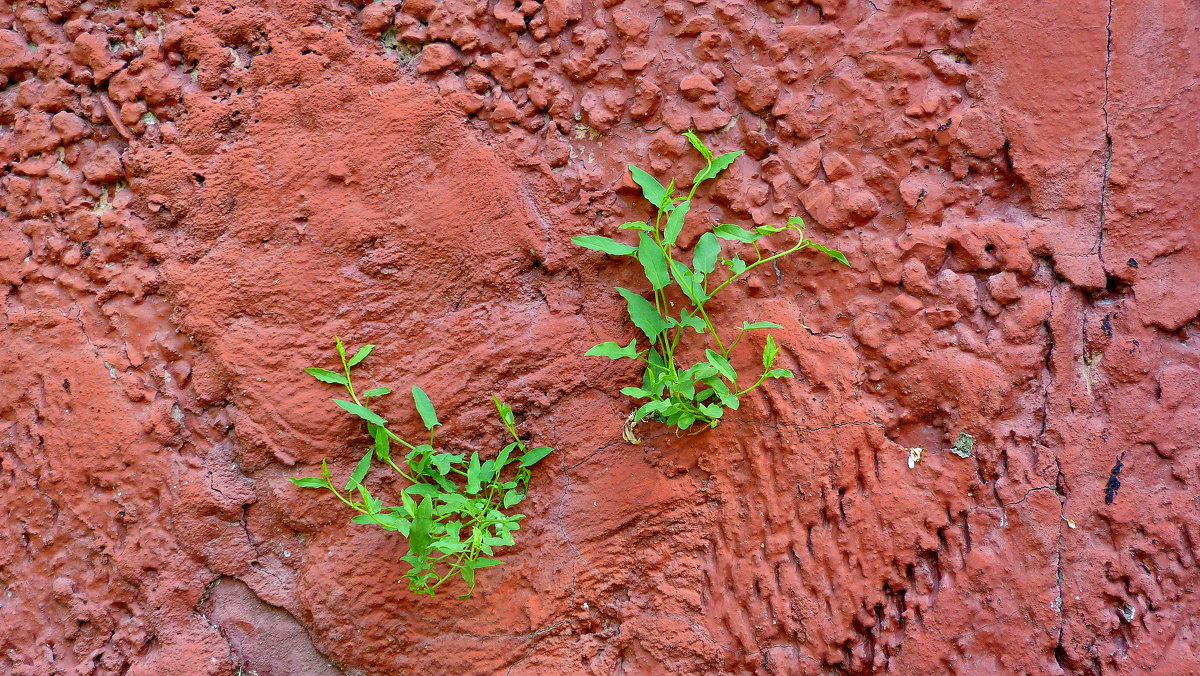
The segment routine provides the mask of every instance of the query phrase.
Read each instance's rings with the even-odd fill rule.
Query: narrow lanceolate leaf
[[[765,373],[764,377],[769,378],[793,378],[794,376],[793,372],[788,369],[771,369]]]
[[[515,419],[511,407],[502,401],[495,395],[493,395],[493,400],[498,413],[503,423],[508,427],[514,426]]]
[[[346,358],[344,345],[338,336],[335,336],[335,348],[338,353],[340,358],[344,360]]]
[[[809,244],[814,248],[826,254],[836,261],[846,266],[851,267],[845,255],[840,251],[830,248],[824,246],[815,242],[810,241]]]
[[[382,461],[387,462],[390,458],[390,439],[385,428],[381,426],[372,424],[368,424],[368,430],[374,441],[374,450],[377,458]]]
[[[572,238],[572,242],[582,247],[614,255],[628,255],[635,252],[636,248],[632,246],[618,242],[607,237],[592,235],[582,236]]]
[[[347,380],[344,375],[330,370],[319,368],[305,368],[305,372],[322,382],[334,384],[347,384]]]
[[[687,130],[683,134],[695,149],[703,155],[706,161],[711,161],[713,154],[699,138],[691,130]]]
[[[668,272],[666,259],[662,249],[649,237],[644,233],[639,233],[639,245],[637,249],[637,257],[643,268],[647,279],[655,290],[661,289],[668,285],[670,280]]]
[[[779,349],[775,342],[773,336],[768,335],[764,348],[763,357],[763,362],[764,368],[770,368],[774,362],[778,353]]]
[[[630,163],[629,169],[634,180],[642,189],[644,197],[653,205],[657,207],[661,204],[666,196],[667,192],[666,188],[653,177],[644,171]]]
[[[350,402],[338,399],[332,399],[336,404],[348,412],[370,423],[378,425],[386,425],[387,421],[383,418],[364,406]]]
[[[350,491],[359,487],[369,470],[373,454],[375,449],[371,448],[363,457],[356,466],[349,479],[344,490]]]
[[[289,478],[288,480],[298,487],[305,488],[324,488],[328,486],[328,482],[326,479],[317,477],[306,477],[302,478]]]
[[[686,200],[678,205],[669,215],[664,232],[664,240],[668,246],[674,246],[682,230],[686,215],[690,209],[690,201]]]
[[[617,291],[626,299],[628,306],[628,312],[633,323],[653,342],[669,326],[656,309],[648,300],[624,288],[617,287]]]
[[[436,416],[433,405],[426,393],[420,388],[415,385],[412,389],[413,398],[418,412],[426,429],[431,430],[440,424]]]
[[[727,168],[735,160],[745,152],[743,151],[734,151],[736,152],[726,153],[712,158],[705,170],[700,173],[704,176],[701,180],[706,180],[714,178]]]
[[[467,470],[467,479],[466,492],[473,495],[479,493],[481,486],[480,481],[481,465],[478,452],[473,452]]]
[[[712,364],[722,376],[731,381],[736,381],[737,377],[736,373],[726,358],[710,349],[706,349],[706,355],[708,359],[708,363]]]
[[[634,222],[627,222],[618,227],[621,229],[630,229],[642,231],[653,231],[653,226],[648,225],[645,221],[636,221]]]
[[[716,236],[724,240],[731,241],[737,241],[745,243],[753,243],[759,240],[764,235],[743,229],[739,226],[732,224],[722,224],[713,229]]]
[[[585,356],[594,356],[607,357],[611,359],[629,358],[633,359],[637,358],[636,342],[636,338],[627,346],[622,347],[617,343],[611,341],[599,344],[586,351]]]
[[[519,461],[520,467],[529,467],[546,457],[553,449],[550,447],[537,447],[522,455]]]
[[[505,446],[500,452],[495,460],[496,471],[497,475],[507,466],[511,452],[519,445],[515,441]]]
[[[366,391],[362,393],[363,399],[368,398],[381,396],[392,393],[389,387],[378,387]]]
[[[348,366],[353,366],[364,360],[376,346],[371,343],[360,348],[348,362]]]
[[[433,499],[425,496],[416,508],[416,512],[409,532],[409,546],[413,554],[423,556],[427,551],[431,541],[430,531],[433,525],[432,515],[433,505]]]
[[[712,273],[715,268],[718,256],[721,248],[716,236],[711,232],[707,232],[700,237],[695,247],[693,255],[693,268],[698,272],[706,274]]]
[[[784,328],[780,325],[772,322],[744,322],[742,329],[743,331],[747,331],[759,329],[776,328]]]

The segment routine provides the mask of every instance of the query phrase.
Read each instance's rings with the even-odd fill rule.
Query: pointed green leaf
[[[335,348],[338,353],[340,358],[344,361],[346,358],[344,345],[339,337],[335,336]]]
[[[762,234],[752,232],[733,224],[720,224],[713,229],[716,236],[724,240],[731,241],[737,241],[745,243],[753,243],[762,238]]]
[[[376,425],[386,425],[387,421],[366,407],[350,402],[338,399],[332,399],[336,404],[348,412]]]
[[[376,346],[371,343],[360,348],[348,362],[348,366],[353,366],[364,360]]]
[[[481,490],[480,479],[481,466],[478,452],[473,452],[468,465],[466,492],[473,495],[478,493]]]
[[[792,216],[788,218],[787,222],[789,226],[796,226],[801,229],[805,229],[806,225],[802,217],[796,216]]]
[[[701,140],[690,130],[683,132],[683,134],[695,149],[700,152],[707,162],[711,161],[713,154]]]
[[[289,478],[288,480],[297,486],[303,488],[325,488],[329,485],[327,479],[316,477],[305,477],[303,478]]]
[[[425,496],[418,505],[410,530],[409,539],[410,552],[419,556],[424,556],[428,549],[431,541],[430,534],[433,524],[433,499]]]
[[[500,400],[497,396],[493,395],[493,400],[500,418],[507,428],[511,428],[515,423],[515,419],[511,407]]]
[[[386,395],[392,393],[389,387],[378,387],[365,391],[361,395],[364,399]]]
[[[763,357],[763,362],[764,368],[770,368],[774,362],[778,353],[779,349],[772,335],[768,335],[764,348]]]
[[[637,327],[645,333],[652,342],[669,326],[651,303],[643,297],[618,286],[617,291],[626,299],[630,318]]]
[[[763,225],[754,227],[755,232],[764,235],[775,234],[784,231],[786,228],[768,225]]]
[[[589,349],[584,356],[594,356],[607,357],[611,359],[629,358],[633,359],[637,359],[636,338],[627,346],[622,347],[617,343],[611,341],[599,344]]]
[[[668,217],[666,226],[664,232],[664,242],[669,246],[674,246],[683,228],[686,215],[690,209],[690,200],[685,200],[675,207]]]
[[[666,259],[662,249],[648,236],[644,233],[639,233],[639,245],[637,251],[637,257],[643,268],[647,279],[655,290],[661,289],[668,285],[670,280],[668,273]]]
[[[432,485],[424,483],[417,484],[414,484],[404,489],[403,493],[409,495],[415,495],[429,497],[433,497],[439,494],[438,488]]]
[[[625,387],[620,390],[621,394],[635,398],[648,398],[652,396],[650,392],[644,389],[636,387]]]
[[[374,442],[374,451],[377,458],[382,461],[386,462],[390,460],[390,439],[385,428],[381,426],[368,423],[368,430]]]
[[[643,221],[636,221],[634,222],[627,222],[618,227],[621,229],[630,229],[649,232],[654,230],[652,226]]]
[[[776,328],[784,328],[780,325],[773,322],[744,322],[742,329],[743,331],[747,331],[759,329]]]
[[[659,207],[667,195],[667,189],[653,177],[644,171],[631,164],[628,166],[634,180],[642,189],[644,197],[654,206]]]
[[[695,247],[693,255],[693,268],[698,272],[709,274],[715,269],[716,263],[721,247],[717,237],[711,232],[707,232],[700,237]]]
[[[520,457],[519,461],[520,467],[529,467],[546,457],[553,449],[550,447],[536,447]]]
[[[352,473],[348,481],[344,490],[353,490],[359,487],[369,470],[373,454],[375,449],[371,448],[358,463]]]
[[[840,263],[848,267],[851,267],[845,255],[840,251],[830,248],[824,246],[815,242],[810,241],[809,244],[814,248],[826,254],[831,258]]]
[[[596,235],[573,237],[572,242],[582,247],[614,255],[629,255],[636,251],[635,247],[615,241],[610,238]]]
[[[726,358],[710,349],[706,349],[706,355],[708,362],[714,366],[722,376],[731,381],[736,381],[737,377],[736,373]]]
[[[426,429],[432,431],[434,427],[438,426],[441,424],[437,419],[433,405],[426,393],[419,387],[413,385],[412,392],[413,398],[418,412]]]
[[[518,445],[515,441],[505,446],[497,456],[495,461],[496,473],[498,477],[499,474],[510,461],[509,459],[511,453]]]
[[[356,487],[362,496],[364,505],[368,512],[373,514],[379,512],[382,507],[382,502],[372,496],[367,488],[360,484]]]
[[[793,372],[788,369],[771,369],[765,373],[765,377],[770,378],[793,378],[794,376]]]
[[[708,166],[704,167],[704,171],[700,173],[702,181],[710,179],[714,179],[739,157],[744,154],[745,150],[735,150],[732,152],[728,152],[724,155],[718,155],[708,162]]]
[[[512,489],[507,491],[504,495],[502,503],[503,507],[506,509],[524,500],[525,494],[514,489]]]
[[[334,384],[339,384],[343,385],[347,384],[347,379],[343,374],[320,368],[305,368],[305,372],[322,382]]]

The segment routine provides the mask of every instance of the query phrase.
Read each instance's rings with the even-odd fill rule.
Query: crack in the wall
[[[1112,21],[1114,9],[1114,0],[1109,0],[1106,27],[1106,56],[1104,72],[1104,96],[1102,107],[1105,135],[1104,139],[1105,145],[1099,201],[1099,229],[1096,247],[1096,254],[1102,266],[1104,265],[1103,252],[1103,245],[1105,236],[1110,169],[1113,157],[1113,140],[1111,132],[1109,104],[1110,100],[1110,83],[1113,43]]]

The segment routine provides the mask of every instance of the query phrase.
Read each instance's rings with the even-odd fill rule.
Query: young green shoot
[[[350,521],[398,533],[408,541],[409,551],[402,559],[411,566],[406,575],[410,591],[433,596],[445,583],[460,577],[467,587],[466,599],[474,591],[476,570],[503,563],[493,557],[495,548],[514,545],[513,535],[525,515],[505,513],[526,498],[532,466],[552,452],[550,447],[529,448],[518,433],[512,408],[493,396],[493,402],[510,441],[493,457],[483,460],[478,452],[454,454],[436,450],[436,428],[441,425],[431,400],[420,387],[412,387],[412,399],[429,439],[414,444],[389,429],[387,420],[370,407],[371,400],[392,393],[386,386],[357,392],[352,379],[352,369],[366,358],[376,346],[365,345],[349,357],[340,339],[334,338],[341,371],[309,367],[306,372],[321,382],[342,386],[348,399],[332,399],[339,408],[365,422],[371,444],[340,490],[324,460],[318,477],[289,478],[298,487],[328,490],[357,514]],[[364,483],[371,470],[385,466],[408,483],[398,494],[400,505],[385,505],[380,496],[372,494]]]
[[[617,342],[604,342],[586,351],[588,356],[638,360],[645,365],[641,386],[622,388],[621,393],[643,402],[631,417],[634,424],[649,417],[685,431],[697,423],[715,428],[727,409],[737,410],[740,398],[772,379],[793,377],[791,370],[774,367],[779,349],[773,337],[768,334],[762,356],[762,370],[752,384],[743,388],[729,358],[747,332],[782,327],[770,321],[745,321],[733,336],[721,333],[713,323],[707,307],[713,297],[734,282],[761,267],[806,249],[813,249],[846,266],[850,264],[841,252],[808,239],[803,219],[791,216],[784,226],[761,225],[749,231],[735,224],[720,224],[701,235],[692,251],[691,266],[676,257],[677,242],[699,186],[723,172],[742,154],[742,150],[715,156],[693,132],[683,134],[706,161],[685,196],[677,196],[674,179],[666,187],[644,170],[629,164],[631,175],[654,210],[654,220],[627,222],[619,228],[637,232],[637,244],[620,242],[604,236],[591,235],[572,238],[577,245],[615,256],[631,256],[638,262],[650,287],[650,296],[617,287],[618,293],[625,299],[629,317],[648,342],[643,348],[636,338],[623,346]],[[695,333],[703,336],[704,358],[684,368],[682,351]],[[794,234],[795,243],[772,252],[766,250],[761,241],[784,233]],[[744,259],[741,252],[725,253],[726,245],[753,252],[753,258]]]

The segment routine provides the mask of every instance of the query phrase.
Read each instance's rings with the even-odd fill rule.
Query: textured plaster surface
[[[18,0],[0,3],[0,308],[0,672],[17,675],[156,674],[1196,674],[1200,660],[1200,504],[1200,173],[1200,7],[1188,0],[1118,1],[385,0],[365,5],[340,1]],[[581,356],[590,345],[632,335],[615,284],[639,289],[634,269],[569,242],[643,216],[625,162],[682,180],[700,166],[679,132],[692,127],[719,151],[747,150],[692,211],[682,238],[687,246],[713,221],[760,225],[803,214],[817,237],[847,253],[853,269],[802,256],[732,288],[716,314],[778,322],[783,364],[798,375],[754,395],[717,430],[680,438],[648,423],[635,447],[620,436],[631,403],[615,393],[639,375],[625,365]],[[486,399],[496,392],[518,409],[521,431],[558,449],[536,473],[518,546],[481,575],[475,600],[412,597],[401,582],[403,545],[385,533],[348,525],[339,504],[287,483],[325,459],[343,476],[361,454],[360,431],[300,369],[327,361],[331,335],[380,345],[365,374],[382,385],[420,384],[434,398],[454,448],[487,451],[500,439]],[[398,398],[383,408],[399,429],[419,422]],[[969,458],[950,452],[963,432],[976,440]]]

